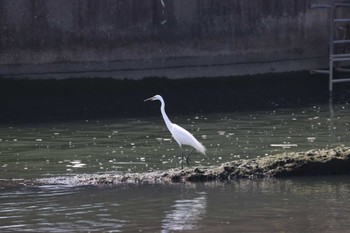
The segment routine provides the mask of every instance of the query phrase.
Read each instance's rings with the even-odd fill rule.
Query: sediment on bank
[[[319,175],[343,175],[350,174],[350,148],[342,146],[331,149],[315,149],[304,152],[290,152],[252,159],[242,159],[224,163],[217,166],[203,167],[195,167],[180,169],[179,168],[162,171],[157,171],[142,173],[83,174],[74,176],[56,177],[40,179],[22,180],[0,180],[0,187],[5,188],[17,186],[50,185],[71,185],[75,186],[82,185],[112,185],[121,184],[168,183],[191,182],[227,181],[239,179],[250,179],[273,178],[302,176]]]
[[[309,176],[310,175],[339,175],[350,174],[350,147],[338,147],[331,149],[316,149],[303,152],[292,152],[279,154],[253,159],[242,159],[221,164],[217,166],[203,167],[196,167],[181,169],[171,169],[164,171],[156,171],[144,173],[127,173],[123,174],[93,175],[84,175],[76,176],[71,180],[71,184],[80,184],[97,185],[127,183],[154,183],[177,182],[196,182],[219,181],[226,181],[243,178],[252,179],[277,177]],[[57,183],[61,182],[65,183],[65,179],[61,178]],[[55,178],[45,181],[55,182]]]

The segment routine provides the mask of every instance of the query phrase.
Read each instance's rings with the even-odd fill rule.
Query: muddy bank
[[[317,149],[304,152],[293,152],[280,154],[254,159],[245,159],[224,163],[218,166],[189,168],[181,169],[177,168],[164,171],[157,171],[145,173],[106,174],[104,175],[81,175],[73,177],[68,181],[63,177],[46,179],[41,181],[49,183],[68,184],[74,185],[77,184],[89,184],[93,185],[127,183],[150,183],[173,182],[192,182],[215,181],[223,181],[242,178],[248,178],[253,179],[257,178],[280,177],[296,176],[321,175],[350,174],[350,148],[346,147],[338,147],[333,149]]]
[[[218,166],[189,168],[183,169],[173,169],[165,171],[161,171],[139,174],[127,174],[90,177],[88,181],[82,177],[81,182],[89,184],[112,184],[124,182],[134,182],[141,183],[148,182],[152,183],[163,182],[194,182],[217,181],[225,181],[234,179],[245,178],[253,179],[258,178],[318,175],[323,175],[350,174],[350,148],[346,147],[339,147],[332,149],[317,149],[304,152],[293,152],[280,154],[254,159],[245,159],[224,163]]]
[[[21,185],[27,186],[33,185],[110,185],[124,183],[160,183],[185,182],[226,181],[243,178],[249,179],[270,178],[317,175],[339,175],[350,174],[350,147],[338,147],[333,149],[317,149],[304,152],[292,152],[279,154],[253,159],[243,159],[225,163],[218,166],[185,168],[181,170],[177,168],[164,171],[156,171],[145,173],[126,173],[92,174],[85,174],[73,176],[57,177],[28,180],[0,180],[0,187],[11,187]]]

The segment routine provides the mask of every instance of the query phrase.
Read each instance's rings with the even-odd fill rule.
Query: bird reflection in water
[[[200,195],[199,197],[192,199],[186,199],[176,200],[174,206],[173,204],[172,209],[166,212],[166,215],[162,222],[162,233],[177,231],[190,230],[195,229],[199,227],[199,221],[202,219],[206,212],[207,203],[206,202],[206,193],[199,193]]]

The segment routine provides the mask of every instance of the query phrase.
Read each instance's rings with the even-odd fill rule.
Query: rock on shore
[[[20,184],[25,185],[42,185],[47,184],[70,185],[110,185],[124,183],[156,183],[179,182],[195,182],[218,181],[226,181],[243,178],[254,179],[258,178],[281,177],[303,176],[314,175],[339,175],[350,174],[350,148],[346,147],[338,147],[333,149],[317,149],[304,152],[292,152],[279,154],[253,159],[242,159],[229,162],[216,166],[179,169],[172,169],[164,171],[158,171],[143,173],[113,173],[101,175],[91,174],[85,174],[73,176],[61,177],[56,177],[26,181],[21,179]],[[12,187],[17,182],[10,182]],[[0,183],[1,186],[5,185]]]

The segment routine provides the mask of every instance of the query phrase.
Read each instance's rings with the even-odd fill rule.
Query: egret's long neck
[[[166,125],[169,130],[171,131],[172,127],[172,124],[167,115],[165,111],[165,104],[163,99],[160,99],[161,105],[161,113],[165,122]]]

